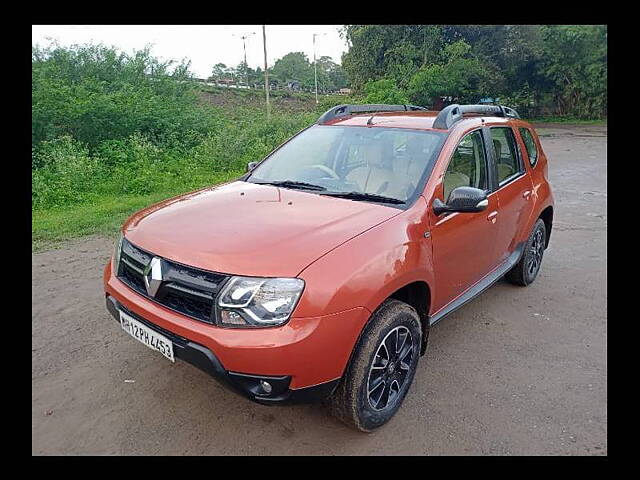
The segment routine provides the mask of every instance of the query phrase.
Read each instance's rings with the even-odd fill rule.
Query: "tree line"
[[[518,109],[527,116],[560,115],[582,118],[601,118],[607,115],[607,27],[602,25],[345,25],[340,33],[350,46],[342,59],[342,66],[352,88],[366,95],[368,101],[379,103],[410,103],[437,108],[446,103],[498,102]]]
[[[283,87],[292,86],[297,89],[310,91],[315,88],[314,65],[303,52],[290,52],[274,62],[273,67],[269,68],[269,81],[272,87]],[[208,80],[218,83],[247,84],[252,87],[260,87],[264,85],[264,71],[259,67],[253,69],[243,62],[234,67],[219,63],[215,64]],[[347,86],[347,79],[344,70],[328,56],[322,56],[317,59],[317,72],[318,90],[323,93],[336,91]]]

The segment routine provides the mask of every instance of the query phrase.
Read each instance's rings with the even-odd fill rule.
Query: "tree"
[[[532,25],[345,25],[341,30],[341,35],[347,42],[349,49],[343,56],[342,63],[351,86],[357,91],[361,91],[372,82],[383,79],[392,79],[395,87],[407,91],[411,99],[419,103],[431,104],[432,96],[453,95],[460,101],[475,101],[486,95],[508,99],[538,112],[568,114],[589,117],[606,115],[607,95],[607,39],[606,26],[590,25],[563,26],[559,25],[540,26]]]
[[[409,83],[409,96],[412,102],[422,105],[432,105],[435,99],[442,96],[452,96],[456,102],[465,103],[477,102],[483,96],[498,93],[492,89],[498,81],[496,73],[485,64],[477,58],[470,55],[471,46],[462,40],[446,45],[443,51],[443,55],[446,60],[444,64],[432,64],[421,68],[411,79]]]
[[[542,26],[544,60],[543,61],[543,74],[554,83],[554,100],[559,114],[571,114],[586,118],[606,114],[607,100],[607,26],[586,25],[552,26]]]
[[[342,64],[348,76],[350,83],[356,90],[360,90],[368,81],[382,78],[387,74],[385,60],[385,54],[404,38],[411,36],[411,26],[397,25],[347,25],[343,30],[343,34],[350,48],[342,57]]]
[[[406,86],[410,77],[422,66],[440,61],[439,55],[443,41],[441,27],[433,25],[346,25],[340,33],[349,45],[349,50],[343,55],[342,64],[346,72],[351,86],[357,90],[361,89],[367,81],[387,77],[392,77],[398,85]]]
[[[215,82],[218,82],[224,79],[227,75],[227,66],[223,63],[218,63],[213,67],[211,75],[208,79]]]
[[[384,60],[386,76],[394,79],[396,84],[403,88],[407,87],[411,78],[418,70],[421,64],[423,57],[419,49],[410,42],[403,40],[387,51],[384,55]]]
[[[314,73],[312,64],[308,60],[306,55],[302,52],[291,52],[276,61],[271,70],[271,74],[279,83],[284,84],[293,81],[298,81],[303,88],[311,89],[314,85]]]
[[[331,91],[335,91],[346,86],[347,85],[346,74],[340,65],[335,63],[329,56],[323,56],[317,59],[318,85],[319,91],[324,92]]]
[[[260,67],[258,66],[255,70],[250,68],[248,69],[249,83],[252,87],[253,86],[255,85],[260,86],[264,84],[264,73]]]

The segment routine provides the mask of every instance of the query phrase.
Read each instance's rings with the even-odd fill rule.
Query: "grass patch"
[[[607,125],[607,119],[582,119],[574,117],[566,116],[544,116],[546,117],[532,118],[526,118],[525,120],[531,123],[569,124],[574,125]]]
[[[177,195],[193,190],[176,189],[168,191],[158,192],[142,195],[97,195],[85,203],[56,208],[32,210],[32,253],[55,247],[66,240],[92,234],[102,234],[115,237],[120,227],[129,216],[139,210],[152,204]],[[228,172],[216,175],[216,180],[211,185],[221,183],[239,177],[243,172]]]

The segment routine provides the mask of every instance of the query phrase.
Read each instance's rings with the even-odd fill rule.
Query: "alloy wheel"
[[[530,249],[529,253],[529,257],[527,263],[527,272],[532,279],[537,273],[540,267],[544,250],[544,234],[542,230],[538,229],[535,233],[533,239]]]
[[[408,380],[414,354],[413,341],[411,333],[407,327],[399,326],[389,332],[382,341],[377,350],[370,368],[367,384],[367,396],[370,407],[377,411],[393,406],[399,399],[400,393]]]

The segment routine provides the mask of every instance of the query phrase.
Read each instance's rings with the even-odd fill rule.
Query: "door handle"
[[[531,192],[532,191],[526,191],[523,193],[523,197],[527,200],[529,199]]]
[[[487,220],[493,222],[491,223],[495,223],[498,212],[497,211],[493,211],[487,216]]]

